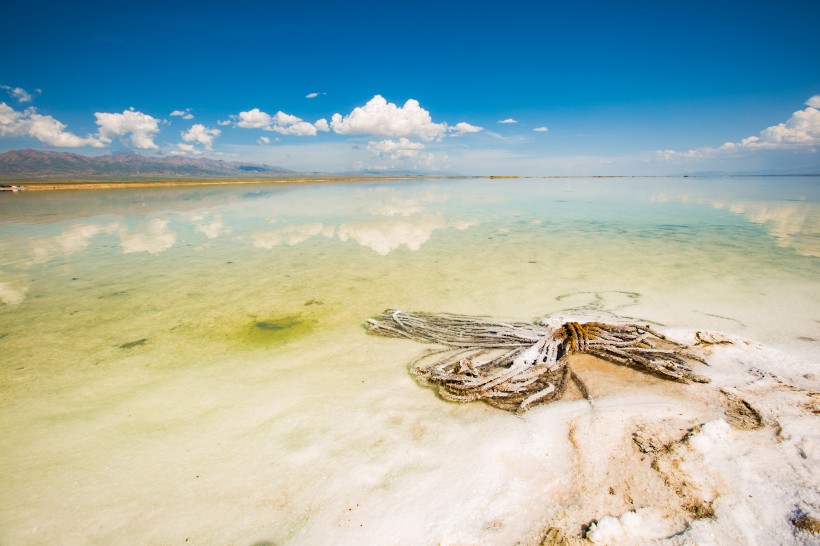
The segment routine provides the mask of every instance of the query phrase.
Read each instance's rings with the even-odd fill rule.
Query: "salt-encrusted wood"
[[[584,396],[588,397],[588,390],[569,367],[569,355],[584,353],[672,380],[683,382],[709,382],[708,378],[694,373],[691,364],[695,362],[706,363],[701,357],[690,352],[688,346],[669,340],[646,325],[566,322],[557,327],[515,322],[493,322],[481,317],[400,311],[391,309],[368,321],[369,332],[382,336],[406,338],[421,342],[443,345],[445,349],[429,350],[410,364],[410,372],[420,383],[435,387],[443,399],[459,402],[482,401],[501,409],[521,413],[533,406],[550,402],[561,397],[570,379],[576,383]]]

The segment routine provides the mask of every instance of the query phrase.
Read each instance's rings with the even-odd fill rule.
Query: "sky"
[[[710,172],[820,172],[820,4],[817,0],[765,2],[643,2],[508,2],[487,4],[466,1],[364,2],[223,2],[213,6],[203,2],[62,2],[32,0],[5,4],[0,47],[0,151],[29,148],[95,155],[128,151],[149,155],[178,155],[270,164],[306,172],[345,172],[365,170],[408,170],[439,173],[541,175],[659,175]]]

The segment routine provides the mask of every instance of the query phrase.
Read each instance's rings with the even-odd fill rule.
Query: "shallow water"
[[[566,464],[564,448],[551,443],[549,412],[573,412],[578,402],[560,403],[517,418],[478,404],[448,405],[411,381],[405,364],[423,348],[416,343],[367,336],[361,324],[387,307],[465,313],[529,321],[566,308],[605,311],[670,327],[721,330],[817,360],[820,335],[820,180],[816,176],[711,179],[607,179],[445,180],[0,194],[0,434],[4,440],[0,453],[0,543],[209,543],[220,544],[361,542],[362,535],[378,543],[515,541],[538,514],[537,503],[550,501],[533,480]]]

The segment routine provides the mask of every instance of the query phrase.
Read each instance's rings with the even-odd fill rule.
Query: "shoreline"
[[[99,180],[79,179],[56,179],[52,181],[38,181],[18,179],[4,180],[0,192],[79,190],[167,187],[200,186],[250,185],[273,184],[292,184],[362,182],[404,181],[436,179],[441,180],[489,179],[494,180],[537,179],[563,180],[568,179],[628,179],[673,178],[687,179],[702,178],[694,175],[558,175],[536,176],[502,175],[422,175],[370,176],[366,175],[356,176],[334,176],[304,176],[263,178],[163,179],[136,179],[132,180],[122,179]],[[789,176],[820,176],[820,175],[807,174]],[[769,175],[743,175],[740,177],[751,176],[771,176]],[[737,175],[726,175],[731,178]]]
[[[47,182],[11,181],[13,187],[1,188],[5,191],[39,191],[116,189],[189,186],[193,187],[204,186],[279,184],[352,182],[357,181],[390,181],[411,180],[423,177],[400,177],[319,177],[315,178],[305,177],[254,179],[199,179],[169,180],[165,179],[132,181],[120,180],[108,180],[92,181],[86,180]],[[462,178],[460,177],[445,177],[449,178]]]

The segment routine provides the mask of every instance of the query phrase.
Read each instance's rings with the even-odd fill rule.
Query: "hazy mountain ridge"
[[[150,157],[132,153],[118,153],[94,157],[66,152],[44,151],[26,149],[0,153],[0,177],[19,179],[52,179],[56,178],[97,179],[173,177],[189,178],[202,177],[261,177],[294,173],[282,167],[239,162],[176,156]]]

